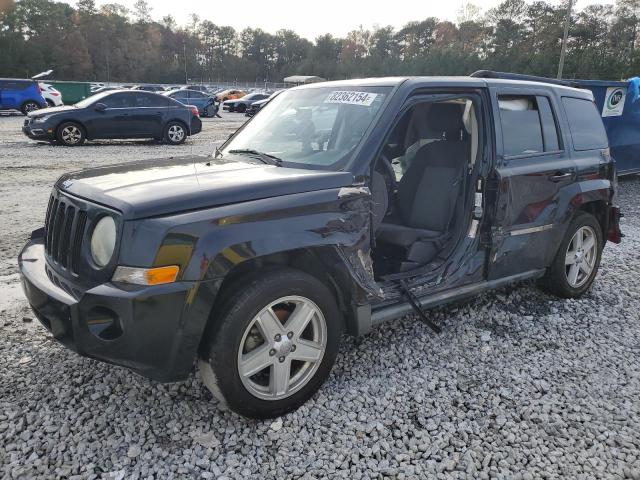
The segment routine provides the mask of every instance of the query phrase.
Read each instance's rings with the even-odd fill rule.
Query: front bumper
[[[42,238],[32,238],[23,249],[18,258],[24,292],[35,315],[60,343],[82,355],[126,367],[146,377],[164,382],[184,380],[190,373],[218,285],[210,282],[179,282],[151,287],[130,287],[126,289],[107,283],[85,290],[69,282],[57,274],[47,265]]]
[[[55,136],[53,128],[45,124],[29,124],[25,122],[25,123],[22,127],[23,134],[30,138],[34,140],[53,140]]]

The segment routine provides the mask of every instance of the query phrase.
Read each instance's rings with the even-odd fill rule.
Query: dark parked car
[[[22,128],[24,134],[35,140],[55,141],[63,145],[72,146],[80,145],[87,139],[155,138],[170,144],[182,144],[187,136],[199,133],[202,125],[196,107],[189,107],[165,96],[143,91],[128,91],[118,90],[96,94],[71,106],[58,107],[30,113]]]
[[[262,108],[274,98],[285,90],[279,90],[272,93],[269,97],[262,100],[257,101],[248,106],[245,112],[245,116],[252,117]]]
[[[620,242],[619,211],[615,204],[616,175],[602,122],[589,91],[539,83],[475,78],[430,78],[374,79],[316,84],[287,90],[234,134],[214,156],[145,161],[67,174],[58,180],[52,192],[43,227],[35,231],[18,258],[24,289],[35,314],[60,342],[83,355],[121,365],[161,382],[186,379],[197,357],[205,385],[234,411],[253,417],[276,416],[298,407],[320,387],[335,362],[342,331],[360,336],[382,322],[414,312],[436,332],[440,329],[423,310],[516,282],[538,278],[540,287],[561,297],[580,297],[592,286],[606,241]]]
[[[4,79],[0,78],[0,110],[19,110],[25,115],[35,110],[42,108],[47,108],[48,104],[42,95],[41,89],[37,81],[30,79]]]
[[[139,90],[153,92],[164,92],[165,88],[161,85],[152,85],[147,84],[143,85],[139,85],[132,87],[132,90]]]
[[[187,85],[179,88],[184,89],[198,91],[202,93],[204,93],[209,94],[210,92],[208,88],[206,86],[202,85]]]
[[[226,110],[230,112],[237,112],[242,113],[246,111],[249,106],[256,102],[269,98],[269,94],[259,93],[250,93],[238,99],[223,101],[222,106],[223,110]]]
[[[163,94],[177,101],[186,105],[191,105],[195,106],[203,117],[210,117],[214,116],[218,109],[217,105],[215,103],[215,99],[212,95],[194,90],[183,89],[179,89],[166,92]]]

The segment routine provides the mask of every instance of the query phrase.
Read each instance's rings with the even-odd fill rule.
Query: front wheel
[[[83,144],[85,140],[85,136],[84,129],[78,124],[74,122],[65,122],[58,127],[57,132],[57,139],[60,144],[67,146],[78,146]]]
[[[217,398],[239,414],[254,418],[267,418],[281,415],[297,408],[315,393],[327,377],[336,358],[342,327],[342,319],[330,290],[319,280],[301,271],[282,268],[256,274],[241,283],[242,288],[227,289],[233,294],[227,296],[216,313],[201,345],[199,366],[203,382]]]
[[[544,277],[540,280],[539,285],[543,290],[564,298],[574,298],[583,295],[592,285],[598,270],[604,243],[602,229],[595,217],[585,212],[580,212],[572,221],[560,245],[554,261],[548,269]]]
[[[187,132],[185,126],[180,122],[171,121],[167,124],[165,128],[164,137],[165,142],[171,145],[177,145],[181,144],[185,141],[187,136]]]

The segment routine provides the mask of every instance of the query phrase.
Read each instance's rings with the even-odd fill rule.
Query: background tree
[[[156,21],[148,0],[138,0],[131,11],[115,2],[97,8],[95,0],[78,0],[74,6],[51,0],[0,0],[0,76],[26,77],[47,69],[54,69],[56,78],[97,81],[184,83],[185,61],[190,81],[280,81],[291,74],[310,74],[335,79],[363,76],[401,75],[464,75],[481,68],[549,76],[554,76],[557,68],[567,2],[507,0],[485,13],[470,2],[458,11],[455,23],[431,17],[409,22],[397,30],[391,26],[357,27],[341,39],[328,34],[318,36],[312,43],[288,28],[271,33],[256,27],[239,31],[192,14],[187,25],[179,26],[171,15]],[[640,70],[640,0],[618,0],[612,5],[593,4],[572,14],[564,76],[577,78],[622,79],[636,75]]]

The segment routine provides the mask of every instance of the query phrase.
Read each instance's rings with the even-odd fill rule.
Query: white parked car
[[[59,91],[49,84],[41,82],[38,82],[42,91],[42,95],[47,102],[49,107],[62,106],[63,104],[62,96]]]

